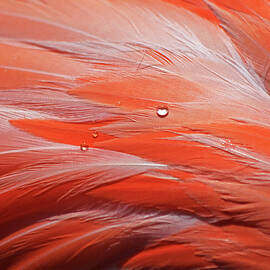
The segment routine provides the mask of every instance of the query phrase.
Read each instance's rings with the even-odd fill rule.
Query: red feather
[[[0,3],[0,233],[0,270],[64,270],[117,269],[129,270],[202,269],[251,270],[270,269],[270,183],[270,100],[269,96],[270,60],[270,2],[266,0],[225,1],[221,0],[101,0],[5,0]]]

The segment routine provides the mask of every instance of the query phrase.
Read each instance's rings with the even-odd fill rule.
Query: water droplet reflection
[[[93,139],[94,138],[97,138],[99,135],[97,131],[94,131],[92,134]]]
[[[85,143],[84,143],[80,145],[80,150],[83,151],[88,151],[89,147],[90,146]]]
[[[166,117],[169,113],[169,110],[167,106],[161,106],[157,107],[157,108],[156,112],[159,117],[162,118]]]

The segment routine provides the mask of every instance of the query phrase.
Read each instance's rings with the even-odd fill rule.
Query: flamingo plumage
[[[0,193],[0,270],[91,270],[204,269],[255,270],[270,269],[270,141],[270,71],[270,2],[266,0],[99,0],[0,0]]]

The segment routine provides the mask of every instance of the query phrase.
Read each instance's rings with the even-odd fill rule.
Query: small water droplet
[[[230,139],[226,139],[220,144],[228,150],[232,150],[236,148],[234,144],[232,143]]]
[[[169,110],[167,106],[158,106],[156,111],[157,115],[162,118],[166,117],[169,113]]]
[[[83,151],[88,151],[89,147],[86,143],[84,143],[80,145],[80,150]]]
[[[94,138],[97,138],[99,135],[97,131],[94,131],[92,134],[93,139]]]

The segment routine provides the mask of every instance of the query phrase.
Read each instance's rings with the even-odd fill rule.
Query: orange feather
[[[197,0],[101,0],[6,0],[0,2],[0,152],[0,270],[96,270],[199,269],[254,270],[269,269],[270,261],[270,186],[269,182],[270,170],[270,71],[270,25],[269,0]]]

